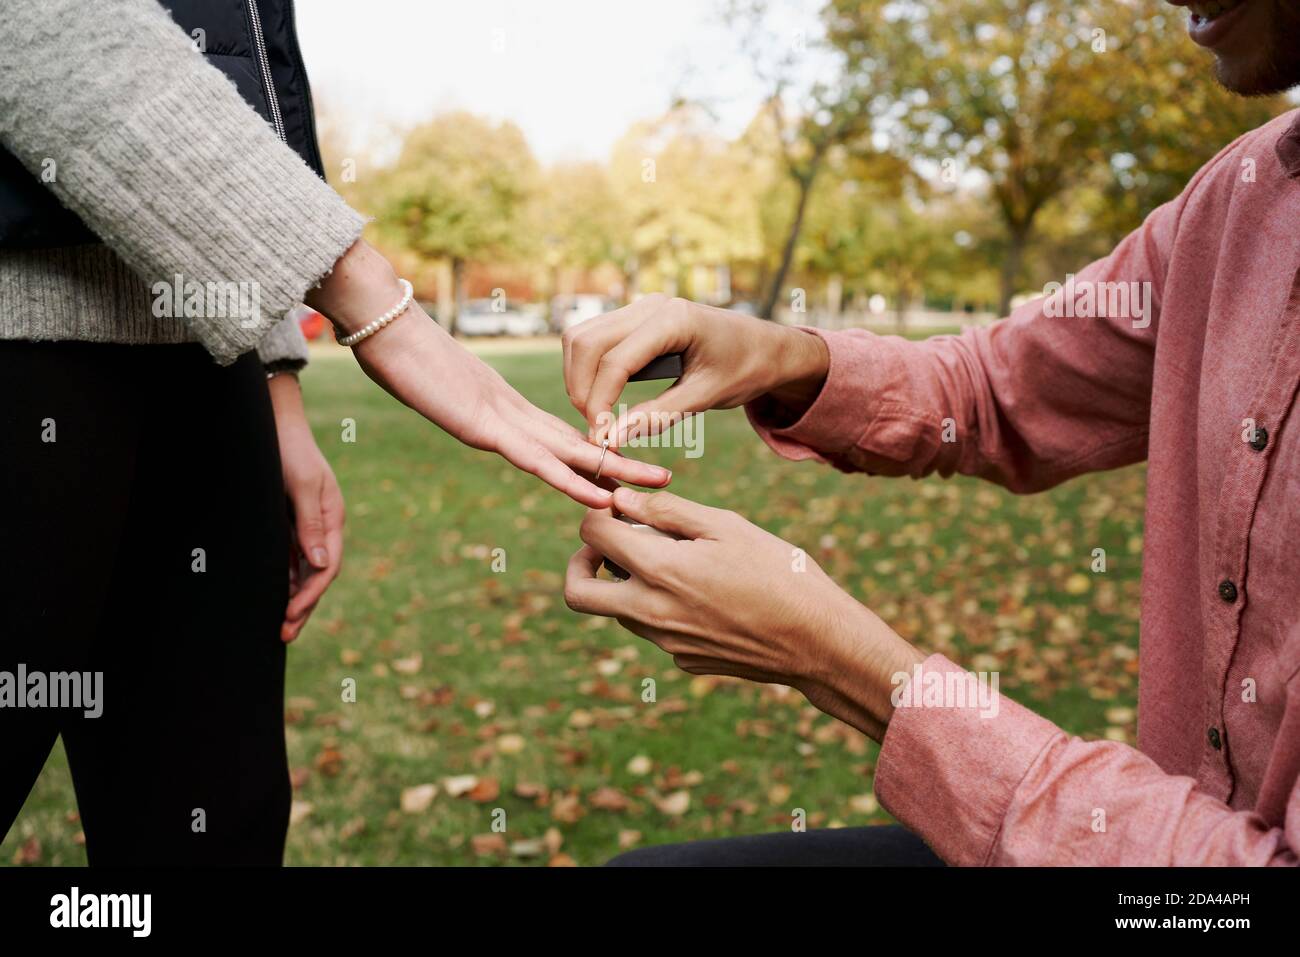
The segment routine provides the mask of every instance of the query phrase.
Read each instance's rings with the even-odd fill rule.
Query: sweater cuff
[[[888,726],[877,762],[875,789],[882,806],[909,829],[921,836],[940,858],[951,865],[978,866],[988,863],[1018,786],[1039,754],[1062,732],[1056,726],[996,692],[995,674],[976,676],[936,653],[917,666],[908,683],[898,693],[901,697]]]
[[[297,371],[306,366],[308,359],[308,347],[299,322],[299,310],[296,306],[288,312],[283,319],[272,328],[257,346],[257,353],[264,366],[269,368],[274,365],[278,369],[290,369]]]
[[[92,147],[72,152],[67,163],[65,200],[145,281],[155,293],[155,316],[186,323],[219,363],[226,364],[255,347],[275,328],[287,311],[324,277],[343,253],[359,238],[364,222],[239,97],[224,78],[202,74],[180,78],[173,87],[142,104],[125,123],[106,132]],[[239,309],[213,308],[210,292],[206,308],[184,308],[196,290],[215,288],[238,296]]]

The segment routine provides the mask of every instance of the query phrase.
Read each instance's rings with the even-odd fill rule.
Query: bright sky
[[[392,146],[390,130],[456,108],[518,123],[541,161],[605,158],[615,141],[636,121],[662,114],[679,91],[707,97],[718,113],[721,132],[731,135],[742,129],[760,103],[764,89],[719,18],[719,0],[429,0],[302,0],[295,6],[301,44],[319,112],[341,121],[356,139],[350,145]],[[791,0],[789,30],[806,17],[809,35],[816,31],[821,0]]]

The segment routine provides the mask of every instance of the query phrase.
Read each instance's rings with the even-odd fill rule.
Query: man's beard
[[[1215,66],[1215,76],[1219,83],[1231,92],[1247,96],[1267,96],[1283,92],[1300,84],[1300,0],[1271,0],[1270,26],[1265,41],[1265,49],[1255,61],[1245,64],[1226,63],[1220,59]]]

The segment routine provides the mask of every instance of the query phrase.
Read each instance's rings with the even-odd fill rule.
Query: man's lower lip
[[[1188,33],[1192,40],[1199,45],[1212,49],[1227,37],[1242,13],[1249,4],[1250,0],[1245,0],[1235,8],[1222,14],[1213,21],[1200,21],[1194,16],[1189,19]]]

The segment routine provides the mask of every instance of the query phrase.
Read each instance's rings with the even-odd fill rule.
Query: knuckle
[[[678,606],[697,611],[708,606],[709,601],[701,590],[698,574],[688,570],[683,561],[665,560],[659,570],[659,586],[665,591],[675,596]]]
[[[599,517],[597,512],[593,511],[588,511],[581,520],[579,530],[579,536],[586,544],[592,544],[592,539],[595,534],[597,522]]]
[[[666,517],[671,515],[676,509],[678,498],[673,493],[663,492],[657,492],[647,496],[646,506],[651,515],[657,517]]]
[[[680,297],[676,297],[671,302],[666,312],[665,320],[673,330],[679,330],[687,326],[691,317],[694,304],[690,300]]]
[[[733,530],[741,529],[749,524],[739,513],[726,509],[709,506],[708,511],[709,518],[720,526]]]
[[[664,560],[655,552],[648,552],[642,556],[638,556],[635,573],[647,583],[671,592],[677,592],[677,583],[673,564]]]

